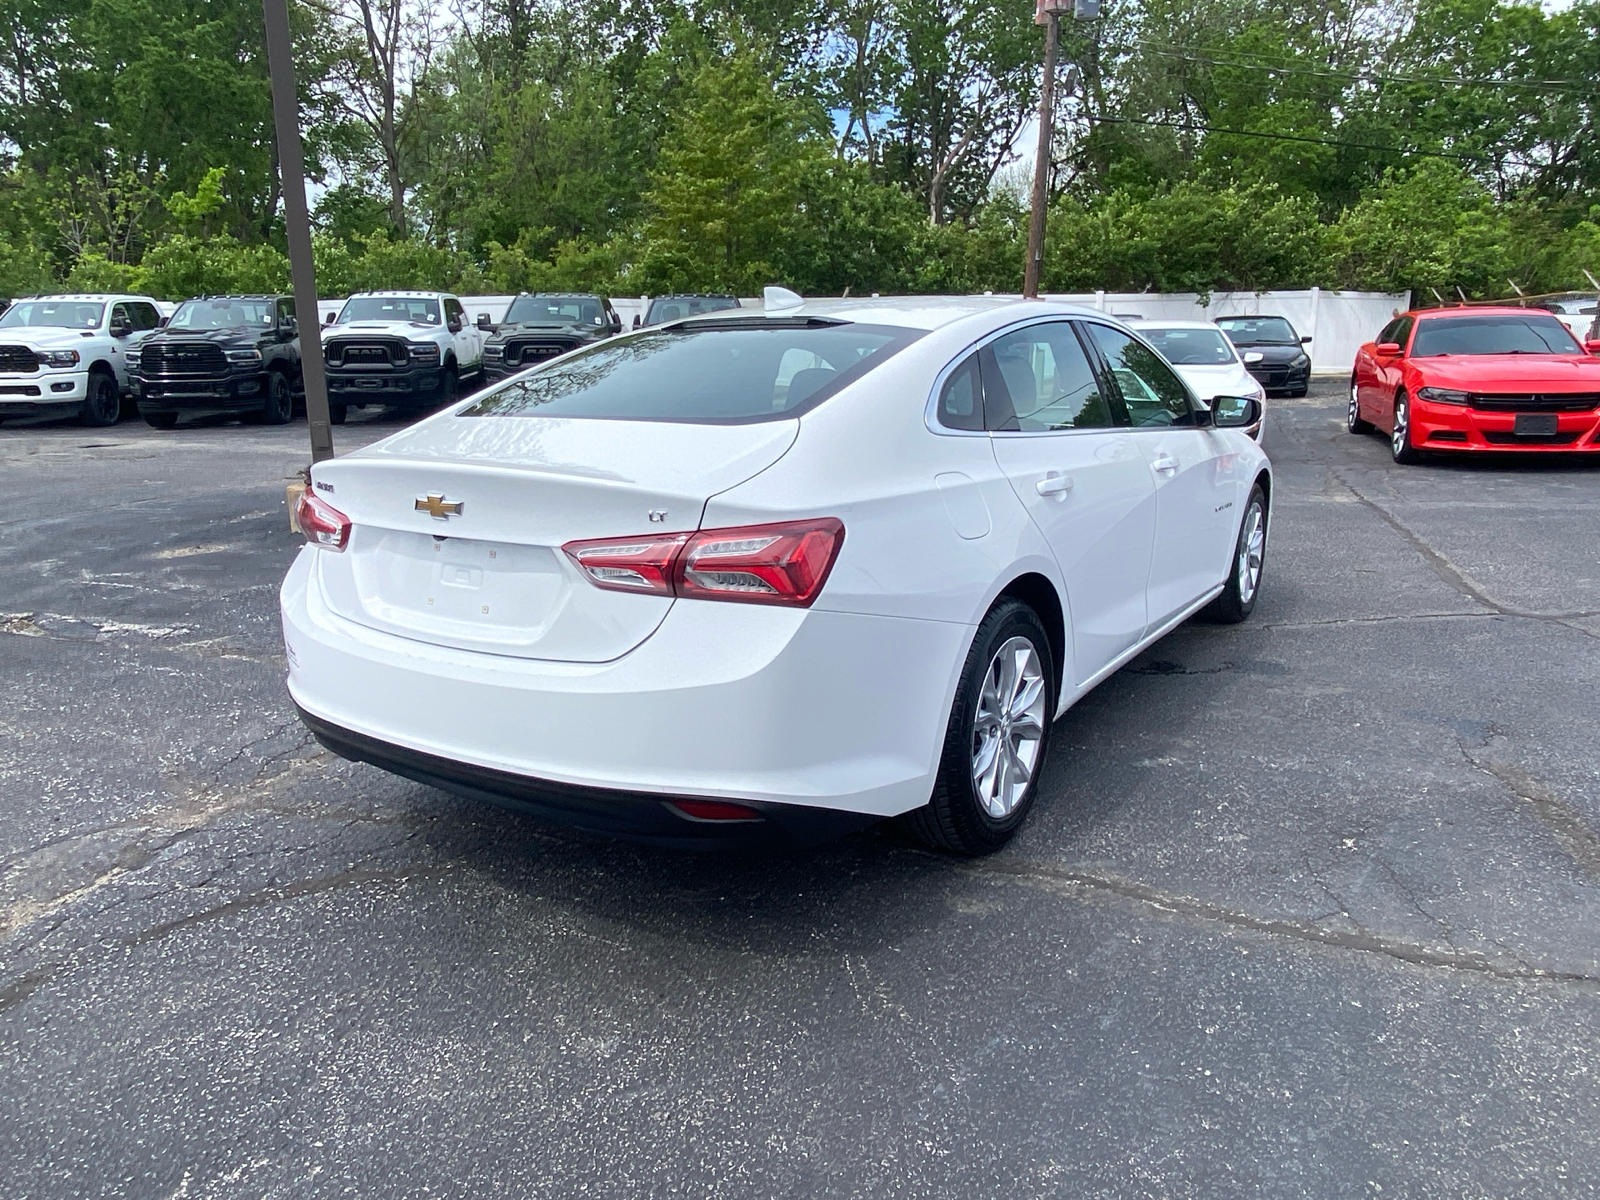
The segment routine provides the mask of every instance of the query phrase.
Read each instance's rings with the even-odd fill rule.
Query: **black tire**
[[[933,848],[968,856],[984,855],[1004,847],[1031,810],[1045,763],[1056,700],[1055,667],[1047,633],[1035,610],[1015,599],[1003,598],[989,611],[975,634],[955,696],[931,803],[906,815],[903,821],[911,834]],[[1037,689],[1020,689],[1021,698],[1042,696],[1042,706],[1031,701],[1020,718],[1007,717],[1004,724],[995,727],[993,738],[984,738],[978,727],[987,710],[982,702],[992,671],[1002,669],[1001,650],[1015,642],[1028,644],[1038,668]],[[982,741],[995,746],[996,779],[1003,785],[1008,776],[999,771],[1002,742],[1009,747],[1013,730],[1032,728],[1035,723],[1040,731],[1029,774],[1019,798],[1000,801],[1010,807],[1001,815],[994,815],[981,797],[976,775]]]
[[[451,403],[458,398],[460,385],[458,370],[454,363],[449,363],[445,368],[439,395],[439,406],[443,407]]]
[[[148,412],[143,414],[143,418],[149,426],[156,429],[167,430],[175,428],[179,415],[175,412]]]
[[[1374,425],[1359,416],[1358,386],[1356,376],[1352,373],[1347,408],[1346,421],[1347,431],[1354,435],[1363,435],[1373,433]]]
[[[280,371],[270,371],[267,375],[267,393],[259,418],[261,423],[267,425],[283,425],[291,422],[294,412],[294,399],[287,376]]]
[[[1268,515],[1264,492],[1258,483],[1252,487],[1237,533],[1229,575],[1222,592],[1202,611],[1202,618],[1220,624],[1237,624],[1248,618],[1255,606],[1263,577]]]
[[[342,425],[346,423],[348,412],[348,406],[343,404],[329,404],[329,420],[332,425]]]
[[[81,425],[92,427],[104,427],[116,424],[121,416],[121,396],[114,377],[97,372],[89,374],[88,393],[79,418]]]
[[[1423,461],[1423,453],[1416,448],[1411,439],[1409,417],[1409,400],[1404,391],[1397,393],[1394,404],[1394,423],[1390,438],[1390,447],[1393,460],[1399,465],[1414,465]]]

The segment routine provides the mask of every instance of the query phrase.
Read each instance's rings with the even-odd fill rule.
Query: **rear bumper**
[[[1600,411],[1536,415],[1556,417],[1557,432],[1550,436],[1517,434],[1515,412],[1487,412],[1458,406],[1434,404],[1415,399],[1411,413],[1412,441],[1419,449],[1462,452],[1600,453]]]
[[[606,663],[549,662],[439,647],[360,626],[328,610],[307,558],[322,552],[307,547],[294,564],[280,594],[292,696],[315,732],[319,723],[351,746],[380,745],[354,756],[406,765],[417,754],[431,762],[405,769],[520,802],[558,794],[558,806],[603,809],[601,793],[628,793],[634,798],[704,797],[884,817],[921,807],[931,791],[955,682],[972,630],[953,623],[679,600],[653,635],[630,653]]]

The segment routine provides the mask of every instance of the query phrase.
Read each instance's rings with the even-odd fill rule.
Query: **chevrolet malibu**
[[[521,807],[586,829],[685,844],[746,837],[814,836],[901,814],[926,842],[963,855],[993,851],[1010,837],[1033,805],[1054,719],[1141,650],[1196,613],[1235,623],[1252,612],[1261,583],[1273,485],[1269,461],[1243,430],[1260,417],[1256,398],[1198,397],[1137,334],[1100,314],[1059,305],[985,298],[810,302],[770,288],[765,309],[697,317],[573,350],[354,454],[318,464],[296,514],[307,539],[281,590],[291,694],[306,724],[334,752],[455,792]]]

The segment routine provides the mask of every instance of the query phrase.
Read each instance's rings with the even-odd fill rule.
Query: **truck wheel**
[[[452,363],[445,368],[440,391],[439,400],[441,405],[447,405],[455,400],[459,394],[459,377],[456,365]]]
[[[260,414],[261,423],[268,425],[285,425],[292,419],[294,408],[294,401],[287,377],[280,371],[270,371],[267,378],[267,395]]]
[[[156,429],[169,430],[175,428],[179,415],[175,412],[148,412],[143,414],[143,418],[149,426]]]
[[[344,404],[329,404],[329,417],[331,425],[342,425],[346,423],[347,418],[348,406]]]
[[[89,376],[87,397],[80,415],[80,424],[92,427],[102,427],[116,424],[120,417],[121,399],[115,379],[107,374],[93,373]]]

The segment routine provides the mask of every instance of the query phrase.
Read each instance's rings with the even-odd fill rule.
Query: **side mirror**
[[[166,316],[160,316],[158,319],[158,323],[157,328],[165,328],[168,324],[170,318]]]
[[[290,316],[284,318],[282,327],[283,331],[287,336],[292,337],[297,334],[297,318]]]
[[[132,331],[131,326],[127,324],[113,322],[109,328],[109,333],[112,338],[123,338],[129,336]]]
[[[1600,339],[1586,339],[1584,342],[1584,347],[1587,352],[1594,355],[1600,355]]]
[[[462,331],[464,323],[459,320],[452,318],[447,323],[447,330],[452,333],[458,333]]]
[[[632,319],[632,329],[638,329],[641,325],[641,314],[635,313]]]
[[[1400,344],[1391,342],[1385,342],[1379,343],[1375,346],[1375,351],[1378,355],[1392,357],[1402,355],[1402,348]]]
[[[1300,337],[1300,343],[1304,345],[1312,343],[1313,339],[1310,335],[1305,335]]]
[[[488,331],[492,330],[493,326],[489,314],[485,312],[481,312],[477,314],[476,323],[477,328],[481,330]]]
[[[336,314],[331,312],[324,317],[323,322],[324,325],[329,325],[333,324],[336,318]]]
[[[1218,428],[1248,428],[1260,421],[1262,414],[1262,405],[1255,397],[1216,396],[1210,401],[1211,424]]]

